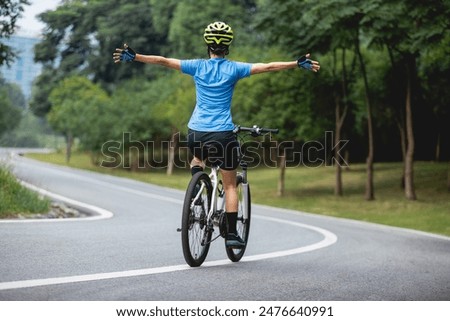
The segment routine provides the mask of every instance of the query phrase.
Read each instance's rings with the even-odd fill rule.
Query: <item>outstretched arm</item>
[[[149,64],[155,64],[164,66],[170,68],[178,70],[182,69],[181,68],[181,64],[179,59],[169,58],[164,57],[162,56],[148,55],[136,54],[136,56],[135,61],[136,61]]]
[[[147,55],[139,54],[125,44],[124,45],[124,49],[117,48],[113,54],[114,63],[118,63],[122,61],[128,62],[132,61],[136,61],[149,64],[155,64],[179,70],[181,69],[181,63],[179,59],[168,58],[161,56],[151,55]]]
[[[267,72],[278,71],[282,70],[291,69],[298,67],[316,72],[320,70],[320,65],[318,61],[309,60],[310,54],[308,54],[295,61],[285,62],[256,63],[252,65],[251,72],[252,75]]]

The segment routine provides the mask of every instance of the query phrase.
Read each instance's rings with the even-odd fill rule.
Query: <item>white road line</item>
[[[174,272],[199,268],[192,268],[185,264],[180,265],[134,270],[73,276],[6,282],[0,283],[0,290],[8,290],[34,287],[83,282],[104,280],[128,277],[140,276]],[[324,236],[322,240],[313,244],[297,248],[244,257],[242,261],[248,262],[253,261],[275,258],[303,253],[320,249],[334,244],[337,240],[337,236],[329,231],[313,226],[281,219],[262,216],[253,215],[253,218],[271,221],[277,223],[286,224],[314,231]],[[28,183],[21,182],[26,186],[52,198],[88,209],[100,214],[89,218],[90,219],[96,219],[112,217],[112,213],[104,209],[98,207],[73,200],[32,185]],[[178,204],[182,204],[182,200],[154,194],[116,185],[106,182],[101,182],[95,179],[95,183],[126,192]],[[2,220],[6,223],[55,221],[86,220],[87,218],[81,219],[64,219],[58,220],[54,219],[48,220],[41,219],[37,220]],[[205,267],[210,267],[234,264],[228,260],[215,260],[217,261],[206,262],[201,266]],[[83,177],[83,179],[90,180],[90,178]]]
[[[0,290],[7,290],[45,286],[104,280],[139,276],[143,276],[182,271],[192,269],[200,269],[198,268],[192,268],[186,265],[169,266],[134,270],[105,273],[100,273],[84,275],[41,279],[29,280],[6,282],[0,283]],[[337,236],[331,232],[324,229],[313,226],[280,219],[254,215],[253,218],[261,219],[283,224],[286,224],[311,230],[323,235],[324,238],[319,242],[309,245],[288,250],[274,252],[243,257],[242,261],[248,262],[283,257],[308,252],[327,247],[337,242]],[[228,260],[215,260],[217,261],[206,262],[201,266],[206,267],[210,267],[221,266],[231,264],[235,264]]]

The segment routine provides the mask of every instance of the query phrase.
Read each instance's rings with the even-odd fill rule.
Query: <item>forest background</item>
[[[43,72],[35,82],[30,102],[24,101],[13,85],[0,81],[0,99],[3,107],[0,116],[2,145],[39,145],[34,134],[18,137],[13,135],[13,128],[22,118],[22,127],[30,129],[30,113],[64,138],[66,161],[70,161],[73,146],[89,154],[93,165],[134,171],[154,171],[162,168],[170,175],[176,167],[185,167],[188,156],[183,144],[189,117],[195,104],[195,88],[190,77],[162,67],[131,63],[114,65],[111,53],[126,42],[137,52],[185,59],[208,58],[202,36],[205,26],[212,21],[225,21],[232,26],[235,36],[228,59],[250,62],[268,62],[278,60],[293,60],[308,52],[322,64],[318,74],[295,70],[253,76],[237,84],[232,109],[235,123],[246,126],[257,125],[280,129],[280,134],[261,140],[257,152],[266,165],[279,168],[278,195],[284,195],[286,168],[302,166],[333,166],[335,172],[334,195],[343,196],[342,172],[357,163],[365,163],[365,200],[374,200],[374,162],[401,162],[403,169],[398,181],[407,200],[416,200],[414,161],[448,162],[450,158],[450,27],[450,5],[449,1],[374,0],[362,1],[326,0],[322,1],[298,0],[222,0],[165,0],[66,0],[54,10],[42,13],[39,18],[46,26],[42,40],[35,48],[35,61],[44,64]],[[447,171],[446,188],[450,190],[450,167]]]

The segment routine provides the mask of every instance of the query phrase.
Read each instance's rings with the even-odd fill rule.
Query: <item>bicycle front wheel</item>
[[[207,215],[209,211],[211,202],[212,188],[211,180],[207,174],[203,172],[199,172],[193,176],[188,186],[185,196],[182,215],[181,231],[183,254],[187,264],[193,267],[199,266],[204,262],[209,250],[212,232],[209,229],[207,222]]]
[[[241,248],[230,248],[226,247],[226,252],[229,259],[233,262],[238,262],[243,256],[245,252],[249,237],[251,212],[251,204],[250,185],[247,183],[243,183],[242,177],[238,175],[237,180],[238,206],[237,231],[238,234],[244,241],[246,245]]]

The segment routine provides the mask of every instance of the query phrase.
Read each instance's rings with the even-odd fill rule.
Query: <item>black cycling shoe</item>
[[[246,244],[239,235],[233,233],[229,233],[226,235],[225,246],[231,248],[240,248],[245,247]]]

